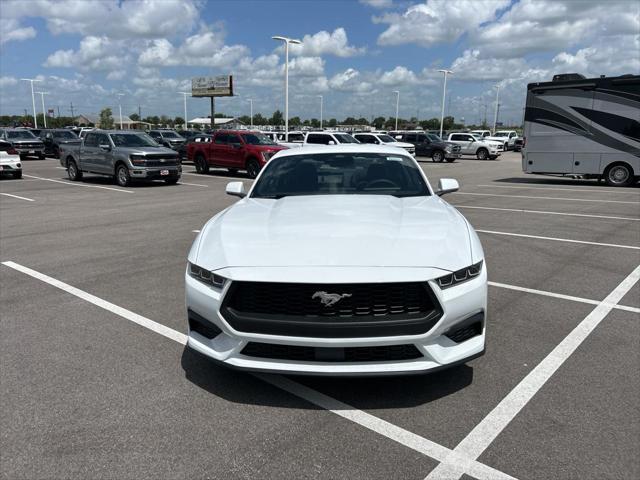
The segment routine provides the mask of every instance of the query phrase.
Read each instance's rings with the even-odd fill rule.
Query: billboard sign
[[[233,96],[233,84],[231,75],[220,75],[222,76],[206,77],[198,77],[192,78],[192,97],[210,97]]]

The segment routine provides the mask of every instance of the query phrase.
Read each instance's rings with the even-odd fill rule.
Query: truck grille
[[[245,332],[279,335],[331,338],[363,337],[423,334],[430,330],[442,315],[440,305],[426,282],[372,284],[310,284],[247,282],[233,282],[229,288],[221,308],[221,314],[234,329]],[[342,297],[333,303],[337,296]]]
[[[14,143],[15,148],[24,149],[36,149],[43,148],[44,144],[40,142],[19,142]]]
[[[149,154],[145,156],[145,167],[165,167],[174,166],[179,163],[178,157],[174,155],[170,156],[161,154]]]

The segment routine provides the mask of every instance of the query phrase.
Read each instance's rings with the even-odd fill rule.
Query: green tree
[[[140,116],[137,113],[133,113],[129,115],[129,117],[132,121],[136,121],[136,122],[140,120]]]
[[[112,114],[112,110],[109,108],[105,108],[100,111],[99,120],[100,128],[105,129],[110,129],[114,128],[114,122]]]
[[[372,125],[379,129],[380,129],[384,126],[385,122],[385,117],[380,117],[377,117],[373,120]]]
[[[279,111],[281,110],[276,110],[273,114],[271,118],[269,120],[269,124],[275,126],[283,125],[284,123],[284,118],[282,112]]]
[[[364,117],[361,117],[357,119],[357,125],[369,125],[369,121]]]
[[[238,120],[244,124],[247,125],[251,125],[251,117],[247,115],[243,115],[243,116],[238,117]]]
[[[337,120],[335,118],[331,118],[327,123],[327,126],[333,128],[337,126]]]
[[[266,125],[268,124],[268,120],[259,113],[258,113],[254,115],[254,124],[257,125]]]
[[[180,128],[184,128],[185,126],[185,119],[177,115],[173,121],[174,126],[180,126]]]
[[[289,125],[297,127],[301,125],[301,120],[299,116],[296,116],[289,119]]]

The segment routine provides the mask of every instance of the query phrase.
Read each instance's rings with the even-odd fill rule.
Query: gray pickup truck
[[[180,178],[182,169],[177,152],[159,145],[151,138],[143,132],[125,131],[93,130],[87,133],[80,144],[60,145],[60,164],[67,169],[69,179],[73,181],[80,181],[84,173],[88,173],[112,176],[118,185],[125,187],[130,185],[133,180],[163,180],[169,184],[176,184]]]

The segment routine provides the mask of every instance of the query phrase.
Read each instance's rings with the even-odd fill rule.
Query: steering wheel
[[[400,186],[398,185],[394,182],[390,180],[386,179],[378,179],[370,182],[365,185],[365,188],[383,188],[387,186],[391,188],[400,189]]]

